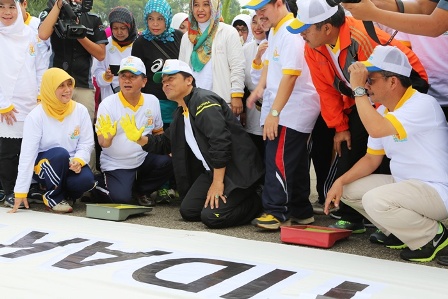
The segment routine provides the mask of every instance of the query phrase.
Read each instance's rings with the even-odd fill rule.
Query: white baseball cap
[[[385,46],[377,45],[367,61],[361,61],[366,67],[369,72],[383,71],[387,71],[391,72],[408,77],[410,76],[412,69],[406,54],[396,47],[394,46]]]
[[[184,72],[189,74],[192,75],[192,71],[188,64],[183,61],[176,59],[167,59],[164,64],[162,71],[158,72],[156,72],[153,76],[153,81],[156,83],[160,83],[163,75],[171,75],[175,74],[179,72]]]
[[[328,4],[326,0],[298,0],[297,3],[298,10],[297,14],[297,18],[293,20],[287,28],[288,31],[294,34],[300,33],[307,29],[312,25],[326,20],[335,14],[338,10],[338,5],[332,7]]]
[[[271,0],[252,0],[243,6],[241,7],[244,9],[251,9],[256,10],[260,9],[269,3],[270,3]]]
[[[142,75],[140,74],[146,75],[146,68],[143,62],[140,58],[132,56],[128,56],[128,57],[122,59],[120,64],[120,68],[118,72],[119,73],[123,72],[124,71],[128,71],[136,75]]]

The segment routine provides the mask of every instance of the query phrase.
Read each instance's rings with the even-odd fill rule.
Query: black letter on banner
[[[200,258],[185,258],[181,259],[175,259],[167,260],[151,264],[136,270],[132,275],[134,279],[140,282],[156,285],[168,288],[177,289],[197,293],[217,284],[225,280],[241,273],[255,266],[252,265],[232,262],[220,260]],[[161,271],[174,266],[182,264],[187,264],[189,263],[207,263],[226,267],[216,272],[203,277],[193,282],[187,284],[163,280],[156,277],[156,274]]]
[[[345,281],[339,285],[334,288],[330,289],[328,292],[323,295],[320,295],[315,298],[317,299],[348,299],[354,297],[356,293],[363,290],[369,286],[364,284],[353,282]]]
[[[115,250],[107,249],[107,247],[114,243],[101,242],[97,242],[89,246],[88,246],[81,250],[68,256],[62,260],[53,265],[53,266],[69,270],[74,269],[90,266],[102,265],[105,264],[135,259],[143,257],[158,256],[172,253],[170,252],[160,251],[142,252],[138,252],[132,253]],[[89,257],[94,255],[96,253],[103,253],[116,256],[115,257],[105,258],[87,261],[82,261]]]
[[[17,258],[36,253],[47,251],[60,246],[65,246],[71,244],[87,241],[87,239],[77,238],[62,241],[58,242],[46,242],[34,244],[35,241],[47,235],[47,233],[32,231],[17,241],[10,245],[6,245],[0,244],[0,248],[27,248],[20,250],[14,252],[2,255],[0,256],[7,258]]]
[[[277,283],[289,277],[297,272],[288,271],[286,270],[276,269],[252,281],[247,284],[240,287],[222,296],[222,298],[231,299],[241,299],[250,298],[263,291],[267,289]]]

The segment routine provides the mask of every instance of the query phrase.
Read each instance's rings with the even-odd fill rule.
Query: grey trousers
[[[399,182],[396,182],[391,175],[373,174],[344,186],[343,193],[341,200],[346,204],[352,207],[367,218],[387,235],[392,233],[408,246],[412,251],[425,245],[434,238],[438,230],[438,221],[448,218],[448,211],[442,199],[435,189],[422,181],[412,179]]]

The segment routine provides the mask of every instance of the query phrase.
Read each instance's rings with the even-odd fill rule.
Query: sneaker
[[[34,203],[43,204],[43,194],[45,194],[45,190],[43,190],[41,189],[39,184],[38,183],[34,183],[32,184],[31,185],[27,196],[29,204],[30,203]]]
[[[257,227],[262,228],[268,230],[278,230],[284,223],[283,221],[283,223],[271,214],[263,213],[261,216],[252,220],[251,224]]]
[[[156,205],[156,201],[150,197],[149,197],[146,195],[141,195],[137,197],[138,203],[138,204],[142,206],[153,207]]]
[[[175,191],[171,189],[161,189],[157,191],[156,202],[158,204],[169,204],[172,199],[174,199],[175,195]]]
[[[438,256],[437,259],[437,263],[441,265],[448,266],[448,256],[446,255],[442,255],[444,256]]]
[[[432,240],[422,247],[415,250],[411,250],[407,248],[400,252],[400,257],[405,260],[419,262],[428,262],[433,260],[438,252],[444,248],[448,246],[448,233],[446,228],[439,222],[439,228],[441,228],[442,232],[436,234]]]
[[[324,210],[324,204],[320,204],[319,202],[314,202],[313,204],[312,202],[313,212],[314,214],[319,215],[325,215]],[[338,208],[334,207],[330,209],[330,215],[338,210]],[[339,217],[338,219],[340,219]]]
[[[378,244],[383,244],[387,237],[380,229],[378,229],[373,233],[371,234],[369,238],[370,242]]]
[[[293,223],[297,224],[304,225],[312,224],[315,220],[313,216],[312,216],[308,218],[302,218],[304,219],[294,217],[290,217],[290,222]]]
[[[73,209],[69,204],[67,201],[63,200],[62,201],[54,206],[55,207],[50,208],[53,212],[62,213],[70,213],[74,210]]]
[[[383,244],[388,248],[393,249],[403,249],[407,247],[407,245],[405,244],[393,234],[391,234],[385,239]]]
[[[5,191],[0,189],[0,202],[3,202],[4,201],[6,196],[4,192]]]
[[[357,223],[353,223],[348,221],[342,220],[340,220],[335,223],[331,225],[330,225],[327,227],[334,228],[352,230],[353,235],[354,234],[358,234],[363,233],[367,230],[366,229],[363,222]]]
[[[12,193],[8,195],[5,195],[4,198],[4,206],[12,208],[14,207],[14,194]],[[23,201],[22,201],[19,207],[19,209],[21,209],[25,208]]]
[[[336,211],[330,212],[329,216],[334,219],[338,220],[342,219],[342,213],[338,210],[334,210]]]
[[[370,228],[375,228],[377,227],[366,218],[364,218],[364,226]]]

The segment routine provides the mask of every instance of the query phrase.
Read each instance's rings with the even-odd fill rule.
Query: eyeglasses
[[[248,31],[248,29],[246,28],[235,28],[237,31],[243,33],[247,33]]]
[[[388,78],[392,76],[379,76],[381,77],[370,78],[372,77],[367,77],[366,82],[368,83],[366,84],[372,85],[374,81],[380,78]]]

